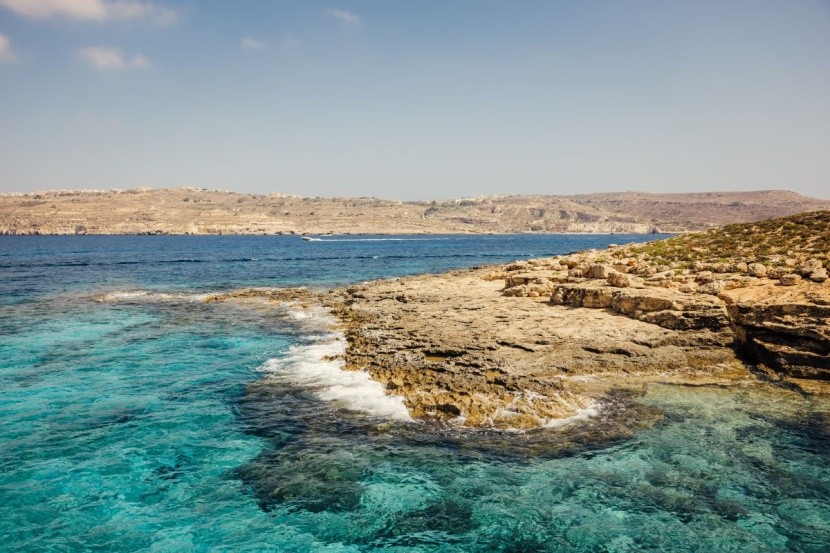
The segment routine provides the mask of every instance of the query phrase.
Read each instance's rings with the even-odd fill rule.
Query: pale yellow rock
[[[613,269],[609,266],[605,264],[597,263],[590,266],[586,276],[596,279],[606,279]]]
[[[607,278],[607,282],[612,286],[620,288],[628,288],[631,284],[631,279],[625,274],[617,272],[611,272]]]
[[[765,386],[741,361],[747,358],[765,379],[784,380],[806,393],[822,394],[830,380],[830,287],[792,275],[790,286],[782,286],[774,279],[749,276],[738,269],[740,261],[750,266],[763,258],[769,265],[766,277],[786,268],[779,244],[785,243],[796,266],[809,258],[827,259],[821,246],[830,226],[830,213],[799,216],[816,229],[814,236],[803,236],[797,246],[778,237],[782,223],[769,221],[766,242],[778,248],[755,255],[721,230],[703,234],[718,246],[716,252],[695,246],[677,250],[682,265],[671,259],[672,272],[689,267],[686,280],[660,277],[649,284],[669,282],[669,288],[644,284],[643,276],[658,274],[656,264],[665,265],[671,243],[615,248],[613,255],[634,261],[628,274],[612,273],[604,279],[589,279],[549,268],[567,267],[582,273],[612,256],[608,251],[584,252],[548,260],[367,283],[324,294],[302,291],[296,297],[304,304],[317,300],[334,312],[346,337],[346,369],[366,371],[391,392],[401,396],[413,417],[460,422],[469,426],[497,428],[535,428],[555,418],[568,417],[602,401],[609,389],[642,386],[652,382]],[[243,300],[260,295],[273,301],[285,301],[291,294],[257,291],[224,296]],[[615,274],[630,280],[628,288],[609,285]],[[696,264],[688,263],[688,251],[706,260]],[[674,240],[694,244],[696,234]],[[491,280],[493,273],[502,273],[505,279]],[[721,246],[729,242],[733,257]],[[736,271],[719,273],[725,265]]]
[[[748,270],[749,274],[755,277],[762,277],[766,276],[767,272],[767,267],[760,263],[750,263],[748,266]]]
[[[801,280],[800,276],[796,274],[784,274],[779,279],[780,283],[784,286],[794,286],[798,284]]]
[[[816,269],[812,272],[809,277],[810,280],[817,283],[822,283],[828,280],[828,274],[827,269],[823,268]]]
[[[803,276],[808,276],[817,271],[823,268],[823,262],[817,259],[809,259],[799,265],[798,272]]]

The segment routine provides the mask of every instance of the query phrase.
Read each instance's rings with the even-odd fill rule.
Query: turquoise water
[[[828,551],[830,543],[830,405],[772,386],[733,390],[663,386],[609,398],[604,416],[556,430],[524,433],[479,432],[433,428],[377,414],[366,387],[333,395],[336,386],[316,359],[332,340],[318,313],[290,307],[275,309],[252,303],[201,303],[199,293],[253,285],[316,286],[564,252],[628,240],[618,236],[453,238],[423,241],[318,243],[260,237],[144,237],[0,237],[0,551]]]

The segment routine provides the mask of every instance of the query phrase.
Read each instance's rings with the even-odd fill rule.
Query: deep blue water
[[[118,289],[128,286],[150,289],[218,290],[246,286],[327,286],[402,275],[437,271],[568,252],[620,243],[653,239],[661,236],[625,235],[567,235],[455,236],[426,237],[334,237],[308,243],[298,237],[262,236],[110,236],[1,237],[0,242],[1,302],[26,301],[30,298],[59,291],[87,292],[107,287]]]
[[[0,551],[828,551],[830,545],[830,405],[772,386],[739,390],[654,386],[638,396],[621,396],[619,414],[555,430],[518,434],[428,428],[390,416],[367,382],[339,379],[320,358],[333,343],[320,313],[292,307],[276,308],[254,303],[203,303],[200,294],[249,286],[328,286],[378,278],[535,257],[654,237],[648,236],[530,236],[438,237],[426,240],[305,242],[293,237],[0,237]],[[614,423],[643,428],[624,438],[608,430]]]

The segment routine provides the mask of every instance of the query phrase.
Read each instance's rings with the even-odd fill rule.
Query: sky
[[[252,193],[278,192],[308,196],[372,196],[400,200],[453,198],[497,194],[565,194],[627,190],[665,192],[784,189],[830,199],[830,0],[415,1],[131,0],[0,0],[0,193],[64,188],[205,187]]]

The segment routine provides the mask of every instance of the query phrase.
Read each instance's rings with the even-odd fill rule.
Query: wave
[[[307,336],[315,336],[317,340],[323,342],[328,341],[340,335],[333,333],[332,328],[335,323],[334,319],[327,308],[320,306],[313,306],[300,308],[294,303],[289,302],[282,306],[281,314],[285,316]]]
[[[583,398],[567,398],[557,394],[553,397],[528,390],[513,392],[514,397],[513,403],[497,411],[498,419],[507,420],[522,412],[516,408],[520,405],[534,407],[536,402],[544,404],[551,402],[558,407],[566,409],[574,414],[565,417],[549,418],[540,415],[540,428],[551,429],[561,428],[580,421],[584,421],[599,416],[603,407],[600,402]],[[456,426],[463,427],[464,414],[451,422]],[[525,431],[510,428],[503,431],[510,432],[523,432]]]
[[[335,238],[335,239],[311,237],[303,237],[304,241],[319,242],[375,242],[398,241],[441,241],[450,240],[452,239],[447,237],[425,238]]]
[[[117,303],[144,303],[167,302],[203,302],[213,295],[208,293],[173,293],[157,292],[145,290],[129,290],[127,291],[117,291],[105,293],[94,296],[93,299],[100,302]]]
[[[569,417],[562,418],[548,419],[543,426],[546,428],[557,428],[565,426],[575,422],[582,421],[596,417],[600,414],[600,406],[598,402],[593,402],[585,407],[577,410],[575,414]]]
[[[268,360],[258,370],[267,373],[269,379],[306,389],[319,399],[331,403],[336,407],[359,412],[382,418],[408,422],[412,420],[401,397],[386,394],[383,385],[373,380],[366,372],[345,370],[344,356],[346,345],[343,335],[330,331],[311,344],[291,346],[285,356]],[[294,310],[296,319],[319,326],[326,325],[329,329],[334,321],[323,309],[306,310]]]
[[[378,417],[401,421],[412,421],[401,397],[386,394],[383,385],[373,380],[366,372],[345,370],[344,358],[346,345],[344,336],[340,333],[332,331],[335,320],[327,309],[321,306],[300,308],[290,302],[286,302],[273,311],[274,317],[287,317],[304,338],[313,340],[311,344],[294,345],[289,348],[286,355],[266,361],[258,370],[268,374],[269,379],[306,389],[320,399],[341,408],[365,413]],[[172,293],[143,290],[120,290],[101,294],[93,297],[96,301],[116,303],[164,303],[203,302],[216,295],[212,293]]]

